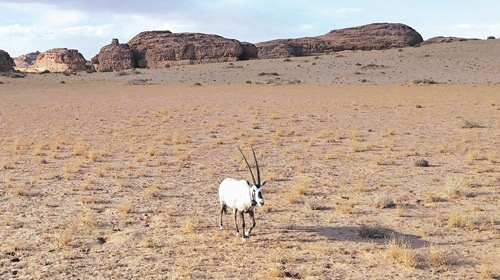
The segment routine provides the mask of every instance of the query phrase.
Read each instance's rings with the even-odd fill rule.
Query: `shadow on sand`
[[[338,227],[298,227],[291,229],[283,229],[283,233],[290,233],[297,232],[310,233],[311,235],[315,235],[327,237],[331,241],[339,241],[362,242],[386,243],[393,235],[396,240],[399,240],[409,242],[414,249],[429,246],[429,243],[418,236],[403,233],[390,229],[381,227],[377,227],[378,231],[382,232],[385,237],[379,238],[374,238],[362,237],[360,234],[364,226],[340,226]]]

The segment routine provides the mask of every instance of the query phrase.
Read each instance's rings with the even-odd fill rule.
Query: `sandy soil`
[[[160,70],[140,70],[140,74],[95,73],[66,76],[61,74],[31,75],[23,79],[0,78],[0,200],[0,279],[268,279],[278,277],[309,279],[446,279],[500,278],[500,269],[495,261],[500,254],[500,96],[498,55],[491,56],[499,42],[495,40],[370,52],[345,53],[326,56],[280,60],[172,67]],[[247,244],[235,236],[231,215],[224,216],[225,230],[218,230],[218,185],[225,177],[251,179],[236,146],[249,153],[252,145],[256,148],[263,179],[271,180],[264,188],[265,206],[257,210],[257,225]],[[431,79],[445,85],[412,85],[414,79]],[[144,86],[127,84],[138,79],[149,79]],[[415,165],[418,159],[428,160],[429,168]],[[257,74],[277,72],[279,76]]]

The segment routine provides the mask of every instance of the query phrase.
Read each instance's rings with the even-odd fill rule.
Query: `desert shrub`
[[[9,77],[12,78],[24,78],[25,76],[26,75],[21,73],[15,72],[13,72],[9,74]]]
[[[194,83],[194,86],[202,86],[202,84],[198,82]]]
[[[118,72],[114,75],[119,77],[120,76],[125,76],[130,74],[124,71],[120,71]]]
[[[373,239],[380,238],[386,238],[387,236],[386,230],[378,226],[372,227],[363,225],[359,230],[359,236],[365,238],[375,238]]]
[[[483,127],[481,123],[476,121],[468,120],[464,120],[462,127],[463,128],[481,128]]]
[[[86,72],[90,74],[96,72],[96,70],[92,68],[88,69],[86,69]]]
[[[257,75],[259,76],[278,76],[280,75],[276,72],[269,72],[271,73],[266,72],[262,72]]]
[[[488,35],[487,40],[491,40],[496,39],[494,36],[489,36]]]
[[[65,76],[69,76],[72,74],[70,72],[66,71],[65,71],[61,73]]]
[[[414,162],[415,166],[420,167],[429,167],[429,164],[427,160],[423,159],[419,159]]]
[[[292,60],[288,58],[287,58],[282,61],[284,62],[291,62]]]
[[[41,75],[45,74],[49,74],[51,72],[49,70],[45,70],[39,73]]]
[[[439,83],[431,79],[416,79],[418,80],[413,80],[413,82],[412,83],[416,85],[428,85],[437,84]]]
[[[109,69],[102,69],[98,71],[105,73],[106,72],[113,72],[113,70],[108,68]]]
[[[165,64],[165,68],[169,69],[171,66],[170,64]]]

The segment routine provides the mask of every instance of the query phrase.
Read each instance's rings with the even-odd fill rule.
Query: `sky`
[[[34,51],[44,51],[57,47],[78,49],[89,60],[98,53],[101,47],[110,43],[112,38],[118,38],[123,44],[140,32],[151,30],[169,30],[173,32],[196,32],[216,34],[229,38],[255,43],[273,39],[323,35],[331,30],[379,22],[403,23],[415,28],[425,39],[437,36],[452,36],[473,38],[500,37],[500,0],[480,0],[476,1],[426,0],[403,1],[399,0],[358,0],[346,1],[330,0],[290,1],[274,0],[152,0],[148,1],[128,0],[61,0],[0,0],[0,47],[14,57]]]

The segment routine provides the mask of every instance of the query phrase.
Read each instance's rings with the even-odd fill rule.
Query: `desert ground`
[[[283,278],[310,279],[499,279],[500,233],[500,72],[499,39],[376,51],[344,52],[320,56],[214,64],[175,66],[163,69],[139,69],[110,73],[30,74],[23,78],[0,77],[0,242],[0,279],[264,279]],[[237,147],[240,146],[251,159],[251,146],[255,147],[263,179],[270,180],[264,187],[265,205],[256,211],[257,224],[246,244],[236,237],[231,213],[224,216],[225,230],[219,230],[218,184],[226,177],[252,180]]]

